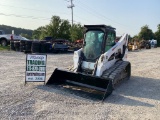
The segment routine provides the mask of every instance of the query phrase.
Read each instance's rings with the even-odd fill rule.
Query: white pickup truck
[[[21,40],[22,38],[22,36],[18,36],[14,34],[4,34],[6,33],[2,30],[0,30],[0,43],[2,46],[6,46],[11,43],[9,42],[12,40]]]

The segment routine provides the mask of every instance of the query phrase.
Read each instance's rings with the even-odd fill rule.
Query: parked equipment
[[[69,48],[67,44],[68,40],[60,39],[55,39],[54,41],[53,39],[52,52],[54,53],[63,52],[67,52]]]
[[[100,91],[103,95],[102,100],[104,100],[107,96],[111,94],[113,89],[114,89],[116,84],[120,81],[124,79],[129,79],[131,74],[131,67],[130,62],[126,61],[127,59],[127,55],[128,47],[127,49],[128,39],[128,34],[124,34],[120,39],[119,41],[115,42],[116,36],[115,28],[109,26],[103,25],[85,25],[85,32],[83,44],[83,48],[79,49],[79,50],[74,52],[74,58],[73,56],[74,64],[73,68],[68,71],[56,68],[46,84],[46,85],[59,84],[69,83],[80,86]]]
[[[157,48],[157,40],[151,39],[153,40],[149,40],[150,43],[152,48]]]
[[[129,51],[133,51],[141,49],[140,46],[140,42],[136,40],[137,41],[130,42],[132,41],[128,42],[128,49]]]

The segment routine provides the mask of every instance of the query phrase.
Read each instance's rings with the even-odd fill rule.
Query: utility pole
[[[73,0],[70,0],[71,3],[72,4],[66,7],[71,8],[72,20],[72,27],[73,25],[73,7],[75,7],[73,3]]]

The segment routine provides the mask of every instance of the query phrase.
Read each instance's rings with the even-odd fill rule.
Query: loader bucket
[[[61,70],[56,68],[47,82],[46,85],[61,84],[69,83],[80,86],[85,87],[103,92],[103,100],[109,95],[112,93],[112,80],[108,78],[109,79],[103,79],[105,78],[89,75],[88,75],[81,73],[77,73],[69,71]]]

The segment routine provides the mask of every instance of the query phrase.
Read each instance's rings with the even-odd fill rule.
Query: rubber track
[[[102,75],[103,78],[109,78],[113,80],[113,84],[115,84],[119,81],[122,79],[124,79],[124,78],[120,76],[123,71],[124,71],[126,67],[129,63],[130,62],[124,61],[118,61],[114,66],[109,69],[105,70]],[[118,79],[118,81],[116,80]],[[118,75],[118,78],[117,77]]]

